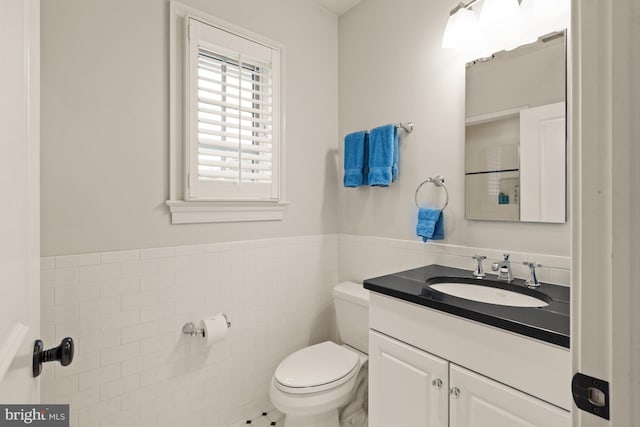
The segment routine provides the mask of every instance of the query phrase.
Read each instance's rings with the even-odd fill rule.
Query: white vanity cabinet
[[[570,367],[570,354],[568,350],[415,304],[378,294],[372,292],[370,302],[369,366],[369,427],[405,426],[410,427],[461,427],[480,426],[503,427],[567,427],[571,426]]]
[[[556,427],[571,426],[570,412],[562,409],[461,367],[450,364],[450,410],[449,427],[485,426],[498,427]]]
[[[438,427],[448,427],[448,417],[449,398],[448,393],[449,363],[445,360],[373,331],[369,335],[369,427],[409,426]]]
[[[370,343],[369,427],[405,426],[420,427],[467,427],[472,426],[511,427],[554,427],[569,426],[571,421],[569,412],[524,393],[504,385],[402,342],[371,330]]]

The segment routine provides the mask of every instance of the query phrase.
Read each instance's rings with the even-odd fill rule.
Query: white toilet
[[[343,345],[328,341],[301,349],[291,354],[280,363],[275,372],[270,387],[270,397],[274,407],[286,415],[284,427],[367,427],[366,407],[367,403],[368,317],[369,291],[358,284],[347,281],[334,287],[333,294],[337,325]]]

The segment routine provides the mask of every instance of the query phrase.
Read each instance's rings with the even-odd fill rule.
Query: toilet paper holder
[[[198,336],[196,335],[204,336],[204,328],[196,328],[195,324],[192,322],[187,322],[189,323],[184,324],[182,328],[182,333],[186,335],[193,336]],[[231,327],[231,323],[228,319],[226,315],[227,314],[222,314],[222,315],[225,319],[227,325],[227,329]]]

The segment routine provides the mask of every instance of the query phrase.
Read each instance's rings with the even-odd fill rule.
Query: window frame
[[[170,211],[172,224],[218,222],[267,221],[283,220],[287,204],[284,183],[285,171],[285,144],[284,71],[285,53],[282,45],[227,22],[218,19],[175,1],[170,1],[170,119],[169,123],[170,141],[170,168],[169,199],[166,203]],[[279,72],[279,87],[273,89],[273,99],[277,109],[277,119],[274,115],[274,146],[278,146],[273,155],[273,188],[269,197],[230,197],[226,195],[221,197],[199,196],[193,197],[189,188],[189,163],[191,159],[189,151],[192,146],[190,131],[188,108],[192,108],[189,98],[189,58],[190,50],[188,19],[193,19],[201,23],[233,35],[267,47],[278,52],[279,60],[272,61],[272,72]]]

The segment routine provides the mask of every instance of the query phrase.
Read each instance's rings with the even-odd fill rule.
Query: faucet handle
[[[478,255],[474,255],[472,258],[476,261],[476,265],[473,272],[473,276],[477,278],[483,278],[487,275],[484,272],[483,265],[483,261],[487,258],[486,256]]]
[[[535,288],[540,286],[537,276],[536,269],[536,267],[542,267],[542,265],[537,263],[534,261],[524,261],[523,264],[529,268],[530,275],[528,280],[525,281],[526,286],[530,288]]]
[[[504,261],[509,261],[510,255],[511,254],[506,253],[504,255],[503,253]]]

